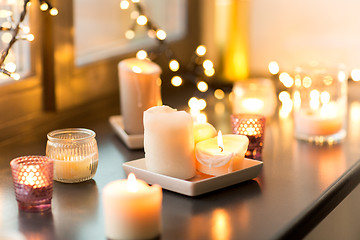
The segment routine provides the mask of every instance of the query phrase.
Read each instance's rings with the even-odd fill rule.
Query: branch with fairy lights
[[[149,54],[144,50],[137,51],[136,57],[140,59],[148,58],[154,60],[160,55],[165,55],[169,61],[169,68],[174,74],[171,80],[171,84],[175,87],[180,87],[185,79],[196,85],[198,91],[196,95],[203,96],[210,88],[207,82],[210,78],[214,76],[215,72],[214,66],[211,60],[204,58],[207,51],[206,46],[199,45],[196,49],[188,64],[186,65],[180,63],[166,41],[167,35],[165,31],[154,24],[145,13],[144,9],[139,0],[120,0],[120,8],[124,10],[132,8],[131,17],[134,20],[130,28],[125,33],[125,37],[130,40],[135,38],[135,31],[137,27],[142,26],[146,28],[149,37],[157,40],[158,46],[157,51]],[[199,112],[206,108],[206,101],[203,99],[199,99],[193,96],[188,103],[189,107],[193,111]],[[224,92],[220,89],[217,89],[213,92],[218,99],[224,98]]]
[[[13,12],[9,10],[0,10],[0,18],[5,18],[6,20],[0,27],[0,31],[6,32],[2,35],[2,40],[8,44],[1,52],[0,63],[0,72],[16,80],[20,80],[20,75],[15,72],[16,68],[16,64],[12,62],[6,63],[4,62],[9,54],[10,50],[13,46],[18,40],[34,41],[34,35],[30,33],[30,28],[24,24],[24,21],[27,13],[27,9],[31,4],[31,0],[24,0],[22,11],[20,14],[18,21],[14,21]],[[55,16],[58,14],[58,10],[52,6],[50,2],[45,0],[39,0],[40,6],[41,11],[49,11],[50,15]]]

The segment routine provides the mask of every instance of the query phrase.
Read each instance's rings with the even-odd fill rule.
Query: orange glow
[[[211,233],[212,239],[230,239],[231,235],[231,228],[230,219],[228,214],[225,210],[221,209],[216,209],[213,213],[212,220],[212,224]]]
[[[227,11],[228,31],[226,31],[226,44],[222,47],[224,48],[223,65],[223,73],[225,78],[231,81],[236,81],[248,79],[249,73],[249,26],[250,12],[250,1],[230,1],[227,7]]]
[[[215,98],[220,100],[224,98],[225,96],[225,95],[224,91],[220,89],[216,89],[214,92],[214,96]]]
[[[244,109],[248,110],[249,112],[256,113],[263,109],[265,104],[263,100],[255,98],[247,98],[242,101],[242,105]]]
[[[19,180],[17,181],[21,184],[27,185],[30,186],[34,186],[34,188],[38,188],[45,187],[46,185],[44,179],[46,179],[42,172],[39,170],[39,166],[38,165],[34,166],[32,165],[28,165],[30,166],[24,166],[24,167],[20,172],[18,178]]]
[[[274,75],[278,74],[280,69],[278,63],[275,61],[271,61],[268,66],[269,72],[273,75]]]

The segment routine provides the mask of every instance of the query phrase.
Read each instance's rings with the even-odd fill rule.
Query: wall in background
[[[312,60],[323,62],[345,63],[351,69],[360,67],[360,30],[356,17],[360,8],[360,2],[356,0],[339,1],[331,0],[295,0],[291,1],[277,0],[268,1],[260,0],[239,0],[249,3],[249,28],[248,32],[249,48],[248,59],[251,76],[269,76],[267,68],[270,61],[274,60],[278,62],[282,71],[290,71],[296,66]],[[219,41],[219,31],[224,36],[224,30],[227,26],[216,24],[205,24],[203,30],[203,42],[209,46],[209,50],[218,64],[222,63],[223,49],[228,42],[223,39]],[[203,0],[203,23],[223,21],[226,14],[219,12],[224,10],[217,5],[233,4],[234,0]],[[228,29],[228,31],[242,31],[242,29]]]

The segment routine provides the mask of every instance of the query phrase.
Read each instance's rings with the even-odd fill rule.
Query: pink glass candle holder
[[[10,162],[15,190],[15,194],[19,209],[25,211],[41,212],[50,209],[53,189],[53,160],[44,156],[25,156],[14,159]]]
[[[248,149],[245,155],[248,158],[260,160],[262,159],[262,151],[264,138],[265,126],[266,121],[264,116],[260,115],[252,114],[231,114],[231,121],[232,131],[234,134],[245,135],[249,138],[249,144]]]

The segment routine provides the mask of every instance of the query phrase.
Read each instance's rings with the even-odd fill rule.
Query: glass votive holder
[[[48,139],[46,147],[46,155],[50,158],[54,160],[54,180],[66,183],[76,183],[92,179],[96,172],[98,164],[98,149],[95,137],[96,135],[94,131],[82,128],[70,128],[66,129],[61,129],[50,132],[47,136]]]
[[[246,135],[249,139],[249,144],[248,149],[245,155],[245,157],[258,160],[262,160],[262,151],[264,139],[265,125],[266,121],[265,116],[254,114],[231,114],[231,125],[233,134]]]
[[[42,212],[51,209],[51,202],[53,190],[53,160],[44,156],[24,156],[13,159],[10,163],[15,190],[15,194],[19,209],[25,211]]]
[[[239,81],[234,84],[232,91],[232,96],[231,100],[232,106],[232,114],[260,114],[266,117],[271,117],[274,113],[277,106],[277,99],[275,85],[271,79],[263,78],[254,78],[250,79],[247,79],[243,81]]]
[[[317,65],[310,65],[312,66],[298,67],[295,72],[295,81],[293,95],[295,130],[295,135],[298,139],[321,144],[326,143],[332,144],[341,141],[346,135],[345,124],[346,120],[347,106],[347,75],[343,67],[339,66],[332,67]]]

